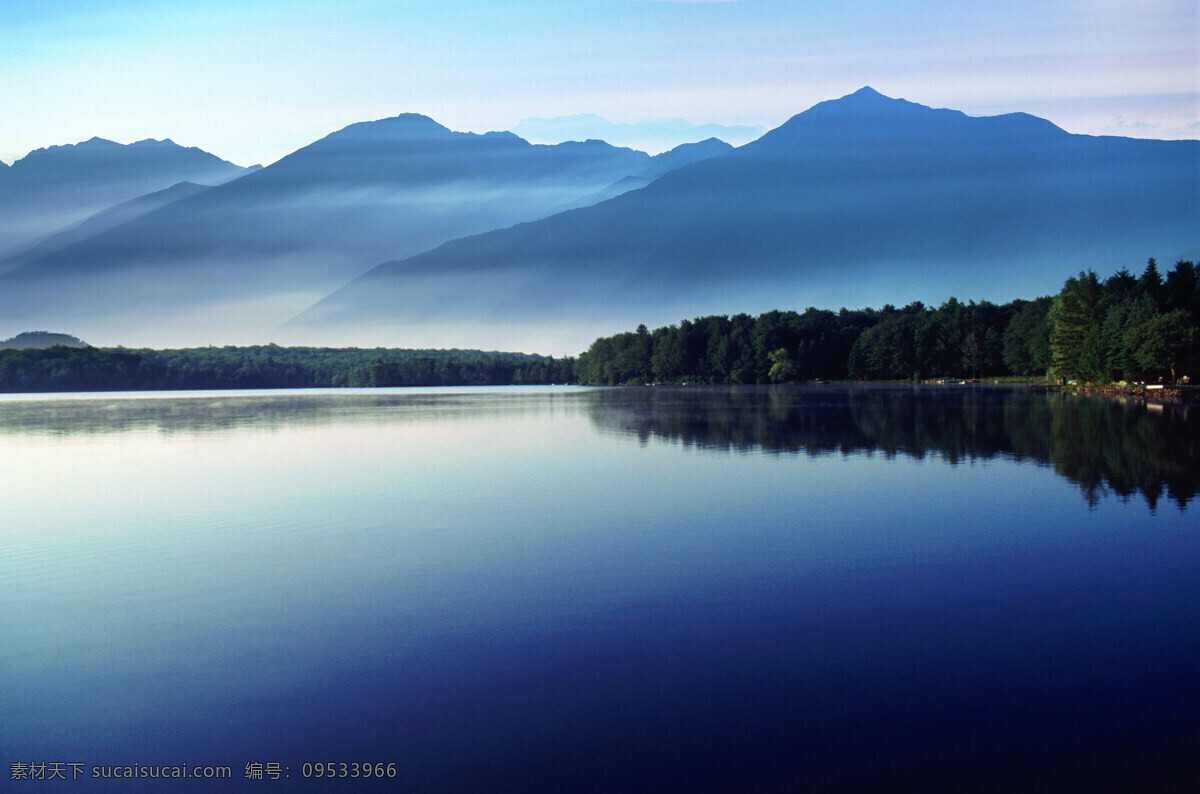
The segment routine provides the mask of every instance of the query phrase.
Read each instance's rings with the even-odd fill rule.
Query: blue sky
[[[35,148],[101,136],[122,142],[166,136],[243,164],[266,163],[351,122],[421,112],[456,130],[508,129],[524,118],[595,113],[617,123],[681,117],[692,122],[773,127],[813,104],[869,85],[886,94],[981,116],[1019,110],[1044,116],[1070,132],[1200,139],[1200,24],[1195,0],[1009,0],[1000,4],[956,0],[736,0],[708,2],[629,0],[515,0],[496,2],[381,0],[2,0],[0,9],[0,159],[10,162]]]

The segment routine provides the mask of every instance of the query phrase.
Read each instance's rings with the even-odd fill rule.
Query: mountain
[[[652,157],[636,173],[626,176],[597,192],[583,197],[563,210],[589,206],[625,193],[645,186],[663,174],[689,164],[724,154],[732,150],[733,146],[715,138],[710,138],[699,142],[682,144]]]
[[[0,229],[0,256],[14,253],[49,235],[78,223],[111,206],[185,181],[208,185],[221,184],[250,171],[194,147],[182,147],[169,140],[145,140],[125,145],[94,137],[82,143],[38,149],[0,171],[0,216],[5,220]]]
[[[613,123],[596,114],[579,114],[553,118],[526,118],[512,128],[513,132],[528,140],[542,142],[556,142],[570,140],[600,139],[618,145],[651,151],[664,152],[682,143],[697,142],[711,138],[716,138],[734,145],[742,145],[759,137],[764,132],[762,127],[710,124],[696,125],[681,119],[647,120],[631,123]]]
[[[711,137],[697,142],[681,144],[669,150],[654,156],[649,165],[640,175],[648,182],[668,172],[689,164],[725,154],[734,149],[732,145],[716,138]]]
[[[830,308],[964,298],[1000,300],[1057,292],[1064,278],[1090,266],[1104,273],[1157,256],[1166,262],[1200,242],[1200,142],[1074,136],[1039,118],[1020,113],[980,118],[890,98],[866,88],[845,97],[817,104],[745,147],[668,172],[647,186],[592,206],[446,244],[428,252],[381,264],[288,323],[296,337],[336,338],[341,344],[400,338],[426,344],[439,327],[466,325],[506,346],[535,332],[546,351],[579,350],[600,331],[677,321],[680,317],[818,305]]]
[[[626,177],[664,166],[646,153],[594,141],[535,146],[509,132],[455,133],[423,115],[406,115],[350,125],[236,181],[179,200],[68,245],[7,263],[9,272],[0,277],[0,308],[23,321],[68,322],[92,336],[161,343],[160,329],[198,329],[199,339],[230,338],[236,330],[259,336],[385,258],[412,255],[452,239],[554,214]]]
[[[76,225],[45,238],[14,256],[0,262],[0,273],[19,268],[69,246],[77,244],[105,231],[122,225],[181,199],[196,195],[210,189],[210,187],[189,182],[181,182],[166,189],[125,201],[99,212]]]

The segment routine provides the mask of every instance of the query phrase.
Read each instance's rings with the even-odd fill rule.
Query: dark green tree
[[[1127,346],[1134,362],[1149,378],[1165,371],[1169,372],[1171,383],[1176,381],[1177,367],[1182,363],[1193,363],[1196,357],[1197,327],[1191,316],[1182,309],[1163,314],[1159,314],[1131,329],[1127,336]]]
[[[1100,320],[1102,292],[1096,273],[1089,269],[1077,277],[1068,279],[1062,291],[1053,301],[1049,314],[1051,329],[1050,349],[1052,371],[1059,378],[1076,378],[1088,381],[1103,380],[1105,375],[1100,330]]]

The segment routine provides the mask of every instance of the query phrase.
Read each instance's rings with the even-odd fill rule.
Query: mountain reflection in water
[[[1136,401],[1018,387],[872,386],[651,388],[606,390],[589,394],[592,422],[603,430],[635,435],[644,443],[655,437],[708,451],[819,455],[898,454],[920,459],[933,454],[952,464],[1000,456],[1047,465],[1080,487],[1090,504],[1112,494],[1125,500],[1139,492],[1154,509],[1164,494],[1184,510],[1200,489],[1200,411],[1183,405],[1149,405]]]

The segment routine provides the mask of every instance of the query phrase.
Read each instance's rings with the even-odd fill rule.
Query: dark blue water
[[[369,782],[316,780],[317,764],[395,763],[384,791],[828,790],[919,785],[930,790],[1055,790],[1117,784],[1129,790],[1158,790],[1195,783],[1200,742],[1200,414],[1016,389],[811,389],[446,390],[26,400],[0,401],[0,779],[8,784],[17,763],[81,764],[70,790],[360,790]],[[90,780],[94,766],[228,765],[230,781]],[[250,763],[277,764],[284,782],[245,779]]]

